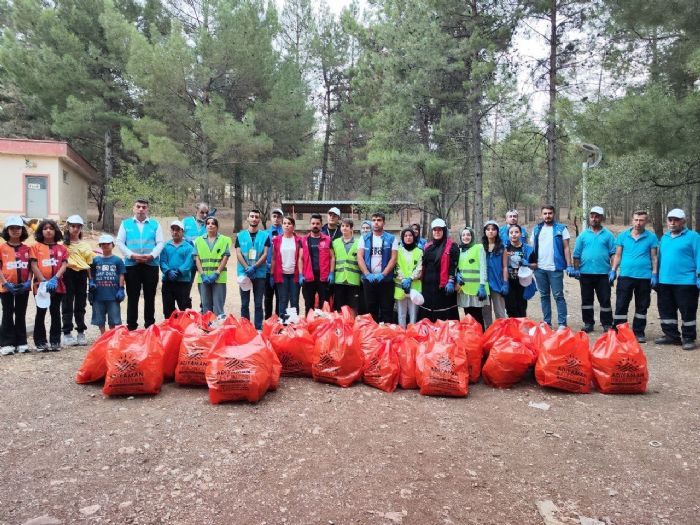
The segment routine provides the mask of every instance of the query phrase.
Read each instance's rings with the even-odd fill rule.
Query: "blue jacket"
[[[659,283],[675,285],[695,285],[700,272],[700,234],[685,227],[680,234],[674,237],[668,231],[662,236],[659,246]]]
[[[503,246],[500,251],[490,252],[486,250],[488,284],[491,290],[497,293],[502,293],[505,282],[503,278],[503,270],[502,261],[503,253],[505,248]]]
[[[553,226],[553,241],[555,270],[560,271],[565,270],[567,266],[564,251],[563,237],[562,236],[563,232],[566,228],[566,225],[554,221]],[[539,235],[544,224],[544,221],[536,225],[533,232],[533,246],[536,256],[539,257],[538,248],[539,250]]]
[[[391,258],[392,247],[394,242],[395,236],[385,231],[382,235],[382,271],[386,268]],[[372,242],[373,232],[363,235],[364,247],[364,259],[367,269],[371,271],[371,262]],[[391,273],[384,277],[383,281],[393,281],[393,273]]]
[[[272,226],[267,230],[270,238],[270,246],[268,250],[267,259],[267,273],[270,273],[273,254],[272,241],[273,237],[279,235],[282,235],[283,231],[282,226]],[[277,233],[273,236],[273,231]]]
[[[160,255],[160,267],[163,274],[163,281],[165,281],[166,273],[171,270],[179,270],[180,274],[177,279],[178,282],[190,282],[194,263],[194,247],[188,242],[183,242],[177,246],[170,239],[165,245]]]

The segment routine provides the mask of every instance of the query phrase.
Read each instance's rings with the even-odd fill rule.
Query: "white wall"
[[[59,218],[59,192],[57,181],[60,161],[56,158],[44,157],[35,157],[20,155],[10,155],[2,154],[0,158],[0,215],[26,214],[25,175],[39,175],[48,176],[49,200],[49,218]],[[30,160],[31,166],[25,166],[25,159]]]

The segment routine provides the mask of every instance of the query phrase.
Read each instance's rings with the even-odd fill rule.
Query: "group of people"
[[[454,243],[443,218],[431,221],[429,239],[422,239],[419,223],[403,229],[397,237],[385,230],[385,215],[379,211],[363,222],[359,239],[354,236],[354,222],[335,207],[328,210],[326,225],[321,214],[311,214],[307,234],[298,234],[295,218],[274,208],[269,229],[261,228],[261,211],[254,209],[247,214],[247,228],[236,233],[235,240],[219,232],[219,222],[204,202],[197,205],[195,215],[170,223],[170,239],[165,240],[160,224],[148,216],[149,202],[140,199],[134,203],[133,216],[122,221],[117,236],[100,235],[98,255],[82,238],[83,218],[71,215],[63,232],[54,220],[41,220],[35,232],[33,246],[24,242],[30,234],[19,216],[6,219],[0,247],[0,287],[3,313],[0,334],[0,354],[28,351],[25,317],[30,291],[38,297],[33,339],[37,351],[57,351],[63,346],[86,344],[86,302],[92,303],[92,323],[101,331],[122,324],[120,303],[127,298],[127,329],[138,328],[139,302],[143,294],[143,326],[155,324],[155,297],[160,279],[164,318],[177,309],[192,308],[192,286],[197,283],[202,311],[225,315],[228,261],[234,256],[243,317],[250,319],[251,294],[253,303],[253,321],[257,330],[273,312],[284,318],[299,307],[299,296],[303,297],[306,312],[329,301],[337,311],[346,305],[356,313],[370,313],[377,322],[396,322],[403,326],[421,319],[458,319],[460,307],[487,328],[495,318],[527,316],[528,300],[539,292],[544,321],[552,327],[551,296],[556,302],[558,327],[566,327],[568,314],[564,290],[564,273],[580,281],[583,331],[594,330],[594,296],[600,304],[600,323],[605,331],[627,320],[630,301],[635,298],[633,329],[640,343],[645,341],[646,316],[652,289],[656,288],[663,335],[656,344],[681,344],[686,351],[695,348],[698,293],[700,286],[700,235],[686,227],[684,211],[676,209],[668,213],[668,230],[660,241],[646,228],[647,212],[635,211],[632,226],[616,237],[603,225],[605,213],[599,205],[590,209],[589,226],[578,238],[571,256],[567,226],[556,221],[553,206],[541,207],[541,220],[530,235],[518,221],[518,210],[508,211],[503,227],[491,219],[484,224],[480,238],[472,228],[464,227]],[[611,289],[616,279],[618,287],[614,313],[611,304]],[[51,318],[48,340],[45,327],[47,309]],[[116,245],[123,257],[112,254]],[[678,311],[683,328],[678,330]]]

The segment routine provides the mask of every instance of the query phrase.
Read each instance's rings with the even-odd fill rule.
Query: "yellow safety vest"
[[[353,243],[347,252],[342,238],[333,239],[332,246],[335,257],[335,284],[342,284],[356,286],[360,286],[361,273],[357,262],[358,240],[354,239]]]
[[[210,250],[206,237],[197,237],[194,244],[196,255],[199,257],[202,268],[205,275],[216,271],[222,259],[227,253],[230,255],[232,241],[230,237],[219,234],[213,246]],[[215,283],[227,283],[227,269],[224,267]],[[202,275],[197,275],[197,283],[201,283]]]
[[[483,248],[481,244],[476,244],[464,252],[460,252],[458,264],[458,270],[464,280],[464,284],[461,287],[460,293],[473,296],[477,295],[478,289],[480,285],[480,253]],[[484,283],[487,295],[490,293],[488,282]]]
[[[410,277],[422,259],[423,251],[416,247],[410,252],[400,245],[397,255],[397,268],[404,277]],[[394,281],[395,285],[394,290],[394,300],[400,300],[405,299],[406,295],[401,286],[401,281],[398,276],[397,271]],[[413,280],[410,288],[420,292],[422,289],[422,282],[419,280]]]

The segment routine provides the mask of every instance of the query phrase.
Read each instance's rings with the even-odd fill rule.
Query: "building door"
[[[34,218],[46,218],[48,215],[48,200],[49,196],[48,187],[48,178],[44,176],[28,176],[25,178],[26,184],[26,216]]]

